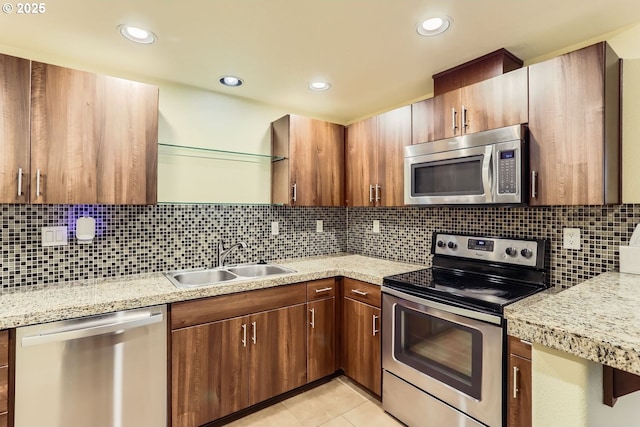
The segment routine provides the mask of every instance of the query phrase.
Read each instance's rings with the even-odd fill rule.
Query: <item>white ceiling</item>
[[[45,2],[47,10],[41,15],[0,14],[0,45],[48,55],[67,61],[88,64],[129,75],[172,81],[252,99],[298,112],[329,118],[345,123],[431,93],[433,74],[503,47],[525,61],[570,45],[640,22],[639,0],[258,0],[51,0]],[[446,34],[433,38],[419,37],[414,29],[421,20],[440,13],[450,16],[454,22]],[[148,46],[136,45],[126,40],[115,29],[123,22],[153,30],[160,37],[157,43]],[[240,88],[224,88],[218,82],[219,77],[226,74],[238,75],[246,81]],[[307,84],[316,78],[331,81],[332,87],[328,92],[310,92]]]

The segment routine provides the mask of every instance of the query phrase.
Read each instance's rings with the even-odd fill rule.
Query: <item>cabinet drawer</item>
[[[359,301],[376,307],[380,308],[381,304],[381,288],[380,286],[348,278],[344,278],[344,297]]]
[[[0,370],[0,413],[7,411],[8,391],[8,367],[2,367]]]
[[[6,331],[0,331],[0,366],[6,366],[8,363],[8,331],[4,330]]]
[[[530,360],[531,358],[531,344],[518,338],[509,335],[508,340],[508,350],[509,354],[511,354]]]
[[[307,300],[310,301],[332,297],[334,297],[336,293],[336,285],[335,278],[329,278],[327,279],[323,279],[312,281],[307,283]]]

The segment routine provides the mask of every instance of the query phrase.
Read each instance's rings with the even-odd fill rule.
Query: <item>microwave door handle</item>
[[[482,173],[482,177],[483,187],[485,194],[485,199],[487,202],[491,202],[493,191],[493,169],[492,165],[493,153],[493,147],[489,145],[485,147],[485,152],[483,158]]]

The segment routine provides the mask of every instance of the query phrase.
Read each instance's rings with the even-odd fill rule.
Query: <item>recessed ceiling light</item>
[[[309,84],[309,88],[314,91],[324,91],[328,90],[331,86],[331,84],[327,82],[317,81],[316,82],[312,82]]]
[[[219,79],[220,83],[226,86],[232,87],[236,87],[239,86],[243,84],[243,80],[237,77],[233,76],[224,76]]]
[[[425,36],[432,36],[437,35],[442,33],[448,29],[451,23],[451,18],[445,16],[441,17],[433,17],[426,20],[422,22],[418,25],[417,30],[418,34]]]
[[[152,32],[137,27],[126,25],[120,25],[118,28],[122,36],[133,42],[144,44],[152,44],[157,40],[157,36]]]

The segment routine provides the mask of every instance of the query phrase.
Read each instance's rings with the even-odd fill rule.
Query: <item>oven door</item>
[[[503,419],[503,334],[501,326],[473,319],[466,316],[446,311],[446,305],[392,291],[400,295],[394,296],[383,292],[383,336],[383,369],[442,401],[461,412],[466,414],[489,426],[501,426]]]

